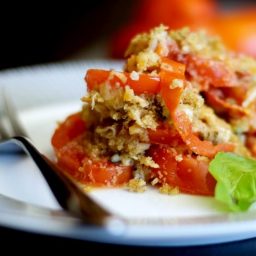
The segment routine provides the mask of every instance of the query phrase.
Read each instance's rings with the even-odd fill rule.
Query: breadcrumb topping
[[[127,187],[129,191],[134,192],[144,192],[146,189],[146,184],[145,180],[141,179],[139,179],[133,178],[135,179],[131,179],[128,183]]]
[[[96,157],[108,157],[111,161],[116,163],[119,162],[125,165],[133,165],[135,170],[137,165],[153,168],[158,168],[159,166],[149,156],[145,156],[145,152],[149,149],[150,145],[148,135],[148,129],[155,130],[158,125],[159,117],[152,102],[156,100],[155,96],[135,95],[133,91],[128,85],[123,88],[110,89],[108,83],[102,85],[98,91],[91,91],[89,95],[83,99],[84,103],[85,103],[82,114],[89,128],[89,131],[85,140],[85,144],[89,155]]]
[[[191,31],[187,28],[169,31],[163,24],[147,33],[140,34],[133,38],[126,52],[127,60],[124,71],[130,72],[130,82],[139,80],[140,73],[159,74],[160,69],[172,71],[173,67],[162,62],[162,57],[168,57],[186,65],[186,80],[175,78],[169,85],[170,89],[183,88],[179,104],[176,110],[185,113],[191,123],[192,130],[201,140],[210,142],[215,145],[222,143],[232,143],[235,147],[235,153],[246,156],[252,155],[246,147],[245,135],[252,130],[256,130],[256,117],[252,117],[250,110],[256,111],[256,61],[249,57],[227,50],[218,37],[210,36],[204,31]],[[148,154],[151,144],[149,137],[149,130],[155,131],[160,123],[173,125],[173,121],[168,110],[160,95],[141,94],[137,96],[127,82],[127,77],[122,73],[111,71],[108,80],[95,89],[90,91],[88,95],[82,98],[84,104],[82,114],[88,128],[88,132],[84,139],[84,143],[88,155],[97,158],[103,157],[114,163],[119,163],[126,166],[132,166],[134,178],[129,181],[128,186],[129,191],[141,192],[145,191],[147,181],[154,185],[163,185],[158,189],[163,194],[179,194],[179,187],[173,187],[165,183],[167,173],[158,172],[158,177],[149,178],[149,174],[152,169],[161,168]],[[246,94],[241,106],[248,109],[248,113],[238,119],[231,116],[226,116],[211,107],[204,93],[215,83],[211,76],[216,71],[219,84],[231,83],[235,88],[246,82]],[[114,88],[108,82],[113,76],[117,76],[124,85],[116,84]],[[183,161],[183,155],[177,151],[174,157],[178,164]],[[227,97],[224,102],[233,105],[238,103],[231,97]],[[204,67],[206,62],[211,71],[196,67]],[[209,163],[209,158],[201,156],[194,156],[205,160]],[[224,98],[225,94],[220,96]]]
[[[174,195],[179,194],[179,188],[177,187],[173,187],[166,183],[162,185],[159,189],[160,193],[170,195]]]

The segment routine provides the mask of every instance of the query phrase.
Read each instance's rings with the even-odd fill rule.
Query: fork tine
[[[3,91],[2,96],[3,100],[3,104],[4,110],[9,122],[14,133],[14,135],[18,136],[16,135],[27,137],[27,134],[19,121],[13,103],[9,97],[8,98],[7,94],[5,90],[1,90]]]
[[[3,119],[5,117],[1,116],[0,119],[0,140],[7,139],[9,136],[7,131],[5,127],[4,128]]]
[[[1,103],[0,108],[0,140],[6,139],[10,136],[8,132],[6,127],[5,126],[5,114],[3,110],[3,87],[0,87],[0,105]]]

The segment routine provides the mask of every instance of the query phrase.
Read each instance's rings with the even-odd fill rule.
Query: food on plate
[[[126,61],[123,71],[92,69],[87,71],[85,77],[88,93],[82,98],[83,106],[80,112],[71,115],[57,127],[52,138],[52,143],[61,169],[78,182],[94,186],[114,187],[125,185],[132,191],[143,191],[149,186],[154,186],[164,193],[171,194],[182,193],[211,196],[215,196],[218,200],[226,202],[231,210],[246,210],[256,198],[255,186],[256,164],[254,158],[256,154],[256,62],[253,58],[227,50],[219,38],[210,36],[202,31],[191,31],[187,28],[173,31],[162,25],[146,33],[140,34],[133,38],[126,52]]]

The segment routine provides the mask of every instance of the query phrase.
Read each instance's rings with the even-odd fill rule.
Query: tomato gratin
[[[146,33],[137,35],[131,42],[126,52],[126,61],[123,71],[91,69],[87,71],[85,77],[88,93],[82,98],[83,104],[81,111],[70,116],[58,126],[52,138],[52,142],[60,168],[77,181],[88,185],[112,187],[126,185],[131,191],[144,191],[148,185],[158,187],[163,193],[183,193],[203,195],[213,195],[216,184],[216,178],[209,170],[209,164],[219,152],[229,152],[240,157],[252,159],[256,154],[256,62],[253,58],[230,51],[224,46],[219,38],[210,36],[202,31],[191,31],[187,28],[173,31],[162,25]]]

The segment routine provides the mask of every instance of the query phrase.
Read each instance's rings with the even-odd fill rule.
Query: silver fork
[[[4,148],[10,145],[17,149],[18,148],[24,150],[33,160],[43,175],[60,206],[67,211],[81,218],[89,224],[104,225],[112,229],[114,229],[113,225],[118,224],[119,228],[124,225],[124,221],[120,218],[110,213],[100,205],[90,198],[73,180],[68,177],[60,170],[58,166],[37,150],[35,146],[24,135],[26,134],[19,122],[14,108],[13,106],[4,93],[4,101],[5,113],[9,120],[8,120],[13,130],[18,136],[10,137],[5,130],[1,130],[1,133],[5,132],[5,138],[0,143],[0,148]]]

